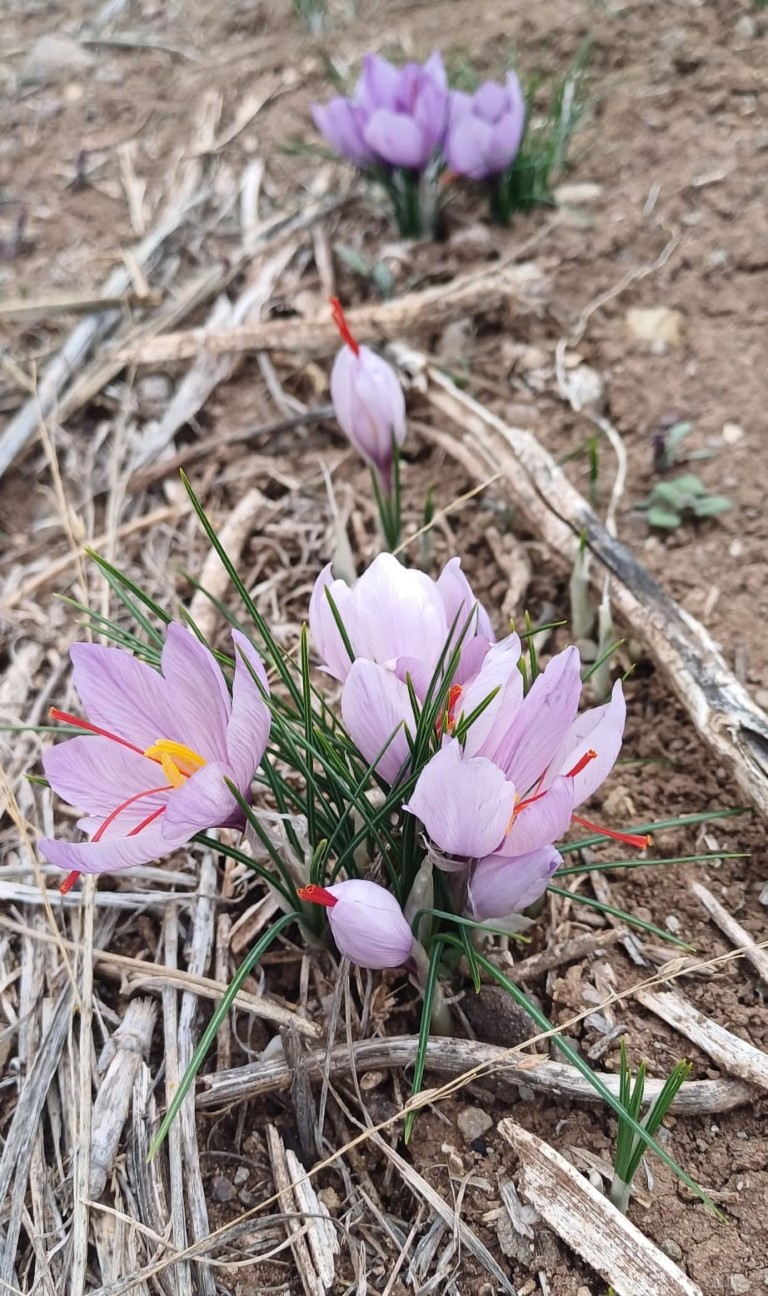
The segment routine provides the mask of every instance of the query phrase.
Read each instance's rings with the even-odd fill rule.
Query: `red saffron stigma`
[[[581,817],[574,815],[571,820],[582,827],[593,832],[632,846],[642,850],[651,844],[653,838],[649,835],[639,835],[617,832],[595,824]]]
[[[129,831],[128,837],[136,836],[161,815],[165,810],[165,806],[161,806],[156,809],[139,824]]]
[[[80,873],[76,870],[69,873],[61,883],[59,887],[59,892],[61,895],[65,895],[70,892],[80,875]]]
[[[591,761],[597,758],[597,752],[593,749],[588,749],[573,768],[564,777],[572,778],[582,772]]]
[[[95,843],[101,840],[106,830],[124,810],[136,802],[149,796],[174,790],[168,785],[151,789],[135,794],[116,807],[106,818],[94,834],[91,840]],[[151,815],[148,820],[143,822],[135,831],[139,831],[150,820],[165,809],[164,805]],[[129,836],[135,834],[131,832]]]
[[[332,297],[330,301],[332,316],[334,322],[343,340],[349,347],[355,355],[359,355],[360,349],[350,330],[340,302],[338,298]]]
[[[319,904],[326,907],[332,907],[338,903],[337,897],[333,896],[328,890],[315,884],[310,884],[298,889],[297,894],[300,899],[312,903]]]
[[[69,713],[64,712],[52,707],[49,711],[49,718],[57,722],[77,727],[107,738],[122,745],[139,754],[144,755],[143,750],[137,746],[122,738],[93,724],[86,720]]]

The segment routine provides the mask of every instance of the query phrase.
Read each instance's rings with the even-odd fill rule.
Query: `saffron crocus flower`
[[[445,150],[447,164],[451,172],[476,180],[483,180],[500,175],[510,167],[519,149],[525,125],[525,102],[517,76],[510,71],[503,86],[488,80],[472,95],[459,91],[452,91],[450,98],[449,125]]]
[[[325,105],[312,105],[312,113],[317,128],[342,157],[361,168],[376,167],[422,170],[443,145],[448,118],[448,98],[447,79],[441,56],[435,51],[423,65],[411,63],[399,68],[377,55],[367,55],[352,98],[337,97]]]
[[[406,433],[406,419],[404,393],[395,372],[385,360],[366,346],[359,345],[351,334],[339,301],[332,298],[333,317],[345,344],[336,356],[331,373],[330,386],[335,415],[340,426],[352,445],[376,473],[381,490],[388,496],[392,489],[392,471],[395,448],[403,445]]]
[[[311,636],[326,671],[343,683],[341,702],[344,725],[365,759],[376,764],[377,771],[386,782],[394,783],[408,761],[410,749],[406,732],[415,732],[414,700],[424,703],[441,659],[446,663],[461,638],[460,662],[451,684],[460,691],[462,681],[476,673],[487,653],[494,635],[486,611],[478,604],[456,558],[450,560],[436,582],[420,571],[405,568],[390,554],[381,554],[352,587],[332,578],[330,566],[326,567],[316,582],[310,603],[309,620]],[[342,621],[353,656],[347,651],[332,608]]]
[[[511,858],[500,855],[490,855],[477,863],[470,876],[467,892],[466,912],[468,916],[483,922],[502,921],[514,914],[520,914],[543,894],[551,878],[562,861],[562,856],[551,846],[544,846],[530,853]]]
[[[260,689],[268,690],[265,670],[254,648],[238,630],[232,633],[237,657],[231,698],[221,670],[209,649],[180,624],[169,624],[158,672],[123,649],[78,643],[71,648],[75,682],[87,719],[52,710],[52,719],[90,731],[50,749],[42,760],[49,785],[66,801],[87,811],[79,826],[91,835],[88,843],[43,839],[39,846],[50,863],[71,871],[63,886],[70,887],[79,873],[113,872],[147,863],[185,844],[201,829],[241,823],[243,814],[225,780],[230,780],[247,799],[270,732],[270,714]]]
[[[331,931],[340,953],[358,966],[374,970],[401,966],[410,959],[414,942],[412,931],[393,895],[381,885],[362,879],[349,879],[325,888],[312,884],[300,889],[297,893],[302,900],[325,906]]]

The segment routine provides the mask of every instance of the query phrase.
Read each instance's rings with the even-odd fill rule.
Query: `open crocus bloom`
[[[378,55],[366,55],[360,79],[351,98],[337,97],[325,105],[313,105],[312,112],[316,127],[343,158],[364,169],[375,166],[387,168],[400,167],[421,171],[443,145],[448,117],[448,94],[446,73],[440,54],[436,52],[422,65],[411,62],[400,69]]]
[[[340,953],[358,966],[374,970],[400,966],[408,961],[412,952],[414,940],[411,929],[394,896],[382,886],[364,879],[349,879],[324,888],[313,884],[299,890],[298,895],[303,900],[326,907],[330,929]]]
[[[332,577],[330,565],[323,570],[314,586],[309,613],[310,634],[325,670],[343,683],[341,702],[343,721],[356,746],[386,782],[393,783],[409,757],[407,730],[413,735],[415,724],[412,695],[423,704],[441,660],[446,663],[452,647],[461,643],[461,660],[452,680],[456,688],[477,673],[494,638],[487,612],[476,602],[457,557],[449,560],[437,581],[417,570],[404,568],[391,554],[381,554],[352,587]],[[353,656],[348,653],[338,627],[333,607],[342,621]]]
[[[577,714],[581,688],[579,652],[572,647],[554,657],[524,697],[518,679],[508,674],[513,648],[504,644],[489,650],[478,674],[455,702],[457,720],[470,715],[484,695],[492,700],[462,741],[445,735],[441,747],[424,768],[405,809],[420,818],[432,842],[448,859],[433,854],[438,866],[453,868],[462,860],[469,871],[469,915],[500,918],[513,911],[506,904],[528,905],[543,892],[558,860],[552,846],[573,821],[593,827],[573,813],[606,779],[620,752],[626,710],[620,681],[615,684],[609,703]],[[596,829],[642,849],[648,839]]]
[[[271,718],[261,690],[268,691],[266,673],[256,651],[241,632],[233,631],[236,659],[232,696],[212,652],[180,624],[169,624],[159,673],[123,649],[80,643],[71,648],[75,682],[87,719],[52,710],[53,719],[91,731],[52,748],[43,759],[45,774],[55,793],[88,813],[78,826],[90,834],[90,841],[78,843],[49,839],[39,842],[43,854],[53,864],[72,871],[64,886],[71,885],[78,874],[116,871],[149,862],[188,842],[201,829],[240,823],[243,815],[225,780],[230,780],[246,798],[266,746]]]

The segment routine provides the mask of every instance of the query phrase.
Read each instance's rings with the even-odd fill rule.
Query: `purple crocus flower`
[[[480,700],[496,691],[489,706],[467,732],[463,741],[445,736],[441,748],[424,767],[405,808],[421,820],[434,847],[450,858],[443,862],[437,852],[432,853],[437,866],[455,868],[459,860],[471,869],[469,911],[473,916],[492,902],[488,898],[498,880],[499,903],[493,916],[503,916],[505,900],[529,893],[540,882],[538,894],[543,893],[553,866],[552,845],[566,830],[572,821],[642,849],[649,839],[600,828],[574,814],[574,810],[595,792],[611,771],[620,750],[625,717],[625,705],[620,681],[615,684],[610,702],[577,715],[581,686],[578,650],[568,649],[554,657],[524,697],[512,675],[504,682],[504,670],[518,673],[513,661],[514,647],[505,643],[489,650],[478,674],[454,704],[457,719],[470,715]]]
[[[311,636],[326,671],[343,683],[341,706],[345,727],[365,759],[374,763],[384,781],[394,783],[410,757],[406,731],[413,735],[415,728],[413,701],[424,702],[441,658],[446,662],[462,633],[460,662],[452,681],[452,693],[478,671],[494,636],[486,611],[478,605],[457,558],[451,559],[436,582],[418,570],[404,568],[391,554],[381,554],[352,587],[332,578],[330,566],[325,568],[316,582],[310,603],[309,620]],[[353,652],[352,660],[342,639],[330,602],[332,599]]]
[[[334,320],[345,343],[335,358],[330,379],[331,396],[337,421],[351,443],[361,456],[376,471],[383,493],[390,494],[394,448],[403,444],[406,434],[406,417],[404,393],[395,372],[384,359],[367,347],[358,345],[350,331],[339,301],[334,298],[331,302]]]
[[[488,80],[472,95],[459,91],[452,91],[450,98],[449,126],[445,148],[446,161],[451,172],[477,180],[497,176],[508,169],[518,152],[525,127],[525,103],[518,78],[510,71],[503,86]]]
[[[414,938],[410,927],[393,895],[378,884],[362,879],[350,879],[332,885],[326,888],[311,884],[298,890],[299,899],[326,906],[331,931],[340,953],[358,966],[374,970],[400,966],[408,961],[412,953]]]
[[[326,139],[344,158],[363,169],[374,166],[421,171],[443,146],[447,126],[449,97],[445,70],[440,54],[435,51],[423,65],[411,63],[399,68],[377,55],[366,55],[362,72],[352,97],[332,99],[329,104],[311,106],[315,124]]]
[[[93,644],[76,644],[71,648],[74,682],[88,719],[53,710],[51,718],[89,731],[49,750],[42,761],[50,787],[68,802],[88,812],[78,825],[90,835],[90,841],[77,843],[44,838],[39,845],[48,861],[71,872],[61,889],[70,889],[78,874],[118,871],[152,861],[185,844],[201,829],[241,823],[242,813],[225,781],[230,780],[247,799],[253,777],[265,751],[271,718],[261,690],[268,692],[266,673],[257,652],[239,631],[232,632],[237,657],[231,697],[223,675],[211,651],[179,623],[169,624],[158,672],[125,650]]]
[[[552,876],[562,862],[562,856],[549,844],[529,853],[510,858],[502,855],[490,855],[479,861],[473,868],[468,885],[466,915],[482,922],[502,921],[513,914],[520,914],[543,894]]]

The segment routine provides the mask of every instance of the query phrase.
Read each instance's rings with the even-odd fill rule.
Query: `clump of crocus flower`
[[[331,395],[337,421],[351,443],[372,470],[372,479],[385,541],[391,550],[399,544],[401,528],[399,452],[406,436],[406,418],[404,394],[395,372],[383,358],[366,346],[358,344],[349,328],[339,301],[334,298],[331,302],[333,317],[344,343],[333,364],[330,380]]]
[[[324,670],[342,683],[341,710],[344,724],[363,757],[374,764],[379,777],[389,785],[396,783],[410,764],[410,745],[417,723],[413,705],[425,702],[436,674],[444,674],[453,656],[459,656],[450,682],[457,687],[477,673],[494,637],[488,614],[476,600],[457,558],[450,559],[436,581],[421,571],[404,568],[391,554],[381,554],[351,588],[342,580],[333,580],[330,564],[319,575],[310,600],[309,621],[311,639]]]
[[[511,191],[509,173],[519,151],[525,129],[526,117],[525,99],[517,76],[509,71],[504,84],[486,80],[473,95],[457,90],[451,92],[448,130],[445,150],[446,162],[450,173],[484,183],[489,192],[492,214],[499,223],[508,224],[511,213]]]
[[[42,762],[50,787],[67,802],[86,811],[78,826],[91,837],[86,843],[44,838],[39,845],[48,861],[70,872],[61,889],[69,889],[79,874],[118,871],[150,862],[189,842],[198,831],[217,826],[239,825],[244,817],[228,782],[248,801],[253,777],[264,753],[270,729],[270,713],[263,696],[269,692],[266,674],[258,654],[243,634],[234,630],[235,670],[231,696],[221,670],[210,650],[179,623],[168,625],[159,672],[124,649],[79,643],[71,648],[75,684],[85,711],[85,718],[53,709],[52,719],[87,732],[49,749]]]
[[[446,74],[441,55],[435,51],[423,65],[411,62],[400,69],[378,55],[368,54],[364,60],[361,76],[351,97],[338,96],[325,105],[314,104],[312,110],[315,124],[328,143],[347,161],[378,178],[390,194],[400,232],[408,238],[434,234],[437,217],[437,179],[443,166],[443,151],[448,123],[448,90]]]

